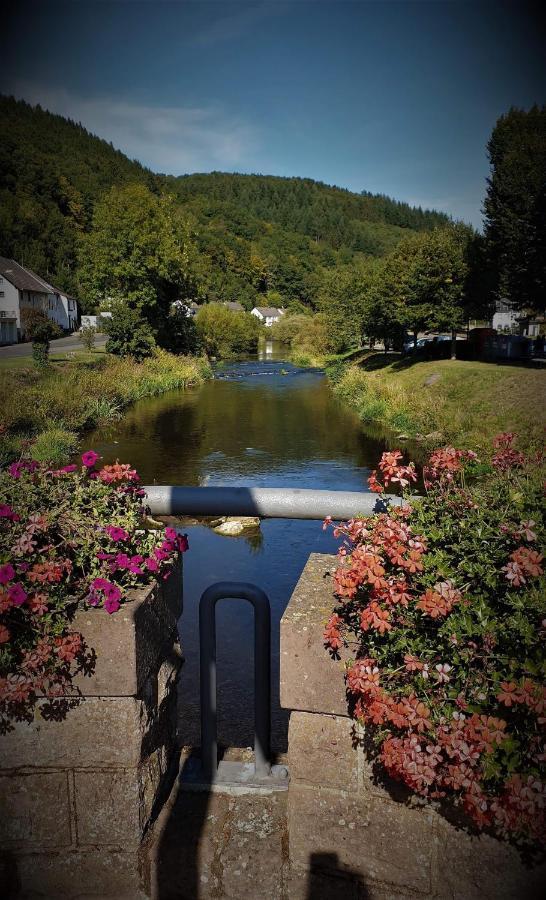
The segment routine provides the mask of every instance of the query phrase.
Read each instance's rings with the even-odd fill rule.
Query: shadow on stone
[[[311,853],[309,864],[305,900],[368,900],[369,893],[361,877],[358,873],[340,865],[337,853]]]

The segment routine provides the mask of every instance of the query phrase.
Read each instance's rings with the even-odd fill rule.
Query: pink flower
[[[12,507],[6,504],[0,504],[0,518],[6,518],[13,521],[19,521],[19,516],[13,511]]]
[[[15,606],[22,606],[25,602],[27,598],[27,594],[20,583],[15,583],[8,588],[8,596],[9,598]]]
[[[189,548],[189,543],[188,538],[186,534],[182,535],[179,535],[177,539],[177,547],[180,552],[185,553]]]
[[[95,451],[89,450],[82,454],[82,463],[85,467],[92,468],[95,464],[98,459],[99,459],[99,455]]]
[[[18,462],[14,462],[8,467],[8,471],[14,479],[19,479],[22,472],[25,471],[33,472],[39,467],[39,463],[33,460],[21,460]]]
[[[106,597],[104,604],[104,608],[108,614],[112,614],[120,609],[120,605],[119,600],[110,597]]]
[[[105,530],[113,541],[115,542],[127,540],[129,536],[128,532],[124,529],[118,526],[109,525],[105,527]]]
[[[159,564],[155,559],[151,558],[147,558],[144,562],[145,567],[152,572],[157,572],[159,569]]]
[[[10,563],[6,563],[0,567],[0,584],[4,585],[11,581],[15,576],[15,571],[13,567]]]

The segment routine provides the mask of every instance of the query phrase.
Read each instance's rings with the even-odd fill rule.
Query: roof
[[[55,292],[55,290],[46,282],[30,270],[21,266],[13,260],[4,257],[0,257],[0,274],[18,289],[32,291],[46,294]]]
[[[270,307],[255,307],[255,310],[259,312],[263,317],[274,317],[281,316],[282,312],[278,308]]]
[[[223,305],[233,311],[244,311],[244,307],[237,301],[226,301]]]

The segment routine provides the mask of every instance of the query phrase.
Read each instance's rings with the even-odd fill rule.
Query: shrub
[[[31,308],[24,308],[21,313],[22,326],[26,337],[32,341],[33,361],[38,368],[42,368],[48,365],[49,361],[49,344],[52,339],[62,336],[62,330],[59,325],[49,318],[46,313],[40,310]]]
[[[356,640],[356,657],[347,663],[346,682],[353,717],[367,726],[372,737],[371,752],[377,766],[421,796],[461,806],[478,829],[489,828],[501,836],[533,841],[544,840],[544,746],[545,706],[543,641],[546,624],[546,589],[540,549],[545,539],[541,469],[543,454],[526,456],[516,449],[514,435],[498,435],[491,465],[480,465],[474,453],[447,448],[434,451],[424,472],[426,494],[367,519],[342,523],[335,532],[346,537],[335,578],[338,603],[324,634],[332,654]],[[392,482],[406,488],[416,478],[414,467],[401,465],[401,452],[384,453],[377,473],[370,476],[370,488],[380,493]]]
[[[75,433],[62,428],[55,427],[51,427],[41,433],[32,444],[32,453],[34,458],[39,461],[46,462],[59,465],[74,453],[77,447],[78,439]]]
[[[122,303],[118,303],[112,309],[112,317],[105,319],[105,330],[108,336],[106,351],[115,355],[122,357],[130,356],[137,360],[141,360],[152,355],[155,345],[154,337],[150,326],[139,315],[137,311]]]
[[[38,700],[76,693],[71,681],[76,672],[89,667],[93,658],[92,649],[85,646],[81,635],[70,628],[77,608],[98,608],[94,615],[114,614],[128,597],[132,588],[150,583],[157,576],[167,577],[177,552],[187,550],[187,539],[168,528],[164,535],[143,531],[143,501],[137,473],[128,465],[118,463],[97,468],[98,455],[90,450],[82,455],[83,466],[69,465],[56,470],[30,459],[21,459],[0,474],[0,730],[9,730],[13,719],[32,719]],[[47,702],[38,706],[41,715],[49,715]]]
[[[195,320],[198,335],[205,351],[211,356],[224,359],[253,352],[257,349],[259,334],[259,324],[257,318],[250,313],[236,312],[217,303],[211,303],[202,307],[197,314]]]
[[[95,339],[97,332],[97,328],[91,325],[87,325],[81,327],[78,334],[79,339],[83,345],[86,350],[90,351],[94,349],[95,343]]]

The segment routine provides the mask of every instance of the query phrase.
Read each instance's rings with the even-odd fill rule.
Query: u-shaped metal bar
[[[216,603],[222,599],[243,599],[249,601],[254,609],[254,625],[255,739],[254,746],[256,775],[261,777],[270,775],[271,691],[270,655],[271,643],[271,617],[269,600],[264,591],[252,584],[235,582],[219,582],[206,589],[201,597],[199,611],[200,645],[201,748],[201,754],[203,774],[211,783],[217,770],[217,676],[216,653]]]

